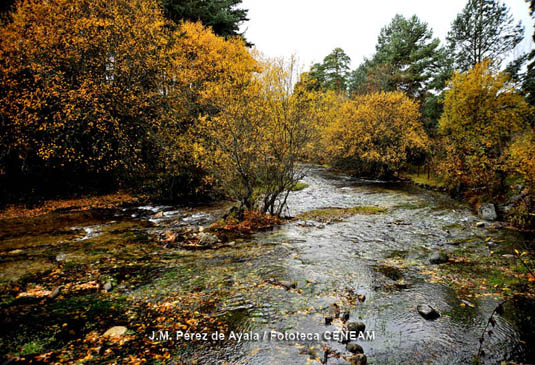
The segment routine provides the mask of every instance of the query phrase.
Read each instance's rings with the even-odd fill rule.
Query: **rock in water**
[[[61,287],[59,286],[60,287],[56,287],[48,296],[49,299],[53,299],[57,297],[60,293],[61,291]]]
[[[217,236],[211,233],[203,232],[201,232],[198,237],[199,237],[199,244],[203,246],[211,246],[217,243],[219,240]]]
[[[481,218],[489,221],[493,221],[497,219],[497,215],[496,210],[494,204],[490,203],[483,203],[478,209],[478,214]]]
[[[360,353],[361,354],[365,353],[364,352],[363,349],[359,344],[353,343],[349,343],[346,345],[346,349],[350,352],[356,354]]]
[[[430,256],[429,261],[432,264],[440,264],[445,263],[449,261],[449,258],[447,254],[442,251],[436,251]]]
[[[127,332],[127,328],[123,326],[114,326],[106,331],[103,335],[105,337],[119,337],[123,335]]]
[[[350,363],[353,365],[366,365],[367,363],[367,359],[366,355],[362,354],[358,354],[350,358]]]
[[[347,325],[347,330],[350,332],[357,332],[357,334],[359,334],[365,330],[365,324],[362,322],[348,322]]]
[[[432,320],[436,319],[440,317],[440,315],[435,309],[430,306],[426,304],[421,304],[417,306],[417,309],[421,316],[427,320]]]

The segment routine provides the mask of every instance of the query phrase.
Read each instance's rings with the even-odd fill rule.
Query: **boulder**
[[[367,363],[367,359],[366,355],[362,354],[355,354],[357,355],[353,356],[349,359],[351,364],[354,365],[366,365]]]
[[[441,251],[436,251],[432,253],[432,254],[429,258],[429,262],[432,264],[440,264],[445,263],[449,261],[449,257],[448,256],[445,252]]]
[[[199,244],[203,246],[211,246],[219,242],[219,240],[217,236],[211,233],[205,232],[201,232],[198,236],[199,240]]]
[[[122,326],[114,326],[107,330],[103,335],[105,337],[118,337],[122,336],[126,333],[128,329],[126,327]]]
[[[350,332],[357,332],[357,334],[359,334],[365,330],[365,324],[362,322],[348,322],[347,325],[347,330]]]
[[[496,220],[497,219],[497,215],[496,210],[494,204],[490,203],[483,203],[478,209],[478,213],[479,217],[485,220],[492,221]]]
[[[59,286],[55,288],[48,296],[49,299],[54,299],[59,295],[61,291],[61,287]]]
[[[108,281],[108,282],[105,283],[103,287],[103,288],[106,292],[110,291],[113,287],[112,283]]]
[[[440,317],[440,315],[435,309],[430,306],[426,304],[421,304],[417,306],[417,309],[420,315],[427,320],[432,320],[436,319]]]
[[[350,352],[356,354],[360,353],[361,354],[365,353],[364,352],[363,349],[359,344],[353,343],[350,343],[346,344],[346,349]]]

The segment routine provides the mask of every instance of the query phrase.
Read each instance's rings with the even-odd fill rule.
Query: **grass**
[[[359,214],[377,214],[386,212],[386,208],[373,206],[356,206],[358,207],[346,208],[327,208],[309,211],[301,214],[296,217],[297,219],[306,220],[313,220],[321,222],[334,221],[340,221],[351,216]]]
[[[309,187],[309,184],[308,184],[301,182],[297,182],[291,190],[292,191],[300,191],[305,189]]]
[[[441,188],[445,186],[444,182],[439,177],[431,175],[428,179],[427,175],[423,173],[419,175],[415,174],[408,174],[407,177],[417,184],[426,185],[432,187]]]

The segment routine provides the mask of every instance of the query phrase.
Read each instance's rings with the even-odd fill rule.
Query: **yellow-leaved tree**
[[[459,191],[471,189],[494,195],[502,193],[507,169],[506,162],[507,156],[506,151],[514,134],[523,129],[531,109],[524,99],[511,85],[505,73],[495,73],[490,67],[489,60],[476,65],[466,73],[456,73],[451,80],[444,101],[444,111],[439,123],[440,145],[441,149],[438,166],[440,174],[452,190]]]
[[[240,202],[243,209],[258,209],[265,213],[281,215],[285,207],[288,194],[302,176],[298,161],[304,155],[307,142],[311,135],[311,125],[308,121],[308,113],[312,99],[307,95],[292,92],[298,68],[295,60],[266,60],[257,55],[259,68],[256,74],[248,77],[244,74],[222,83],[215,83],[206,90],[205,96],[217,112],[203,115],[198,140],[205,152],[204,159],[208,164],[211,172],[225,191]]]
[[[531,228],[535,228],[535,131],[531,129],[517,138],[510,147],[508,153],[508,161],[509,171],[512,176],[521,176],[521,188],[516,192],[520,198],[510,213],[510,218],[515,225],[522,227]]]
[[[10,176],[39,177],[43,186],[47,178],[55,176],[57,184],[64,187],[67,181],[87,183],[84,177],[93,174],[112,176],[130,176],[140,172],[159,155],[155,151],[161,122],[172,115],[173,96],[163,92],[169,80],[170,59],[169,52],[170,37],[158,2],[149,0],[27,0],[18,2],[11,21],[1,26],[0,59],[0,142],[3,146],[0,152],[0,169]]]
[[[429,140],[420,121],[419,104],[400,92],[378,92],[373,94],[362,95],[341,102],[339,108],[331,111],[331,121],[324,130],[324,140],[322,144],[325,155],[335,162],[344,161],[351,167],[359,170],[360,174],[369,174],[375,176],[388,177],[402,169],[409,155],[417,151],[427,151],[429,147]]]
[[[182,22],[173,36],[173,43],[169,52],[172,56],[170,59],[171,67],[166,76],[173,81],[167,85],[166,94],[175,95],[173,107],[173,118],[163,122],[160,131],[160,143],[162,151],[159,167],[156,171],[158,181],[156,185],[162,198],[174,199],[188,192],[192,194],[204,194],[216,183],[211,172],[214,160],[205,149],[205,138],[202,126],[198,120],[201,115],[207,117],[218,114],[220,110],[219,101],[214,96],[220,93],[234,94],[245,88],[251,79],[254,72],[259,70],[258,64],[249,52],[241,38],[233,38],[225,39],[214,34],[211,29],[205,27],[199,22]]]

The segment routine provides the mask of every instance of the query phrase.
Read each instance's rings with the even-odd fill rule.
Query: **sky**
[[[436,37],[444,41],[452,22],[465,5],[468,0],[322,0],[242,0],[242,8],[249,9],[248,16],[250,20],[241,25],[241,29],[248,41],[253,43],[261,52],[270,57],[285,57],[296,55],[306,71],[314,62],[319,62],[335,48],[340,47],[351,57],[353,69],[357,67],[365,57],[370,57],[374,54],[377,38],[382,27],[389,23],[397,13],[409,17],[415,14],[423,21],[427,22]],[[523,0],[507,0],[504,1],[517,21],[521,21],[525,28],[525,40],[515,51],[515,56],[522,54],[522,50],[528,51],[535,47],[531,40],[534,21],[530,18],[528,4]]]

